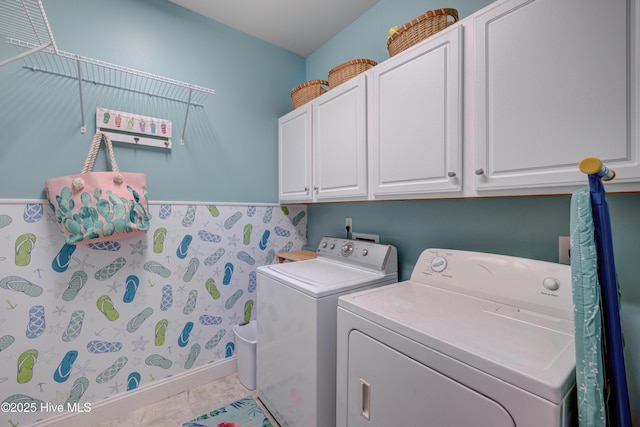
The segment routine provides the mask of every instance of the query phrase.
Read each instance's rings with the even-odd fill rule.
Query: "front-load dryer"
[[[336,322],[338,297],[359,290],[367,289],[397,282],[397,252],[394,246],[337,238],[324,237],[318,246],[316,259],[258,267],[257,280],[257,354],[256,385],[257,395],[281,426],[335,427],[336,359]]]
[[[401,426],[441,427],[546,427],[569,426],[575,423],[575,364],[570,267],[554,263],[483,253],[429,248],[421,254],[409,280],[383,287],[350,294],[339,298],[337,340],[337,427],[378,427]]]

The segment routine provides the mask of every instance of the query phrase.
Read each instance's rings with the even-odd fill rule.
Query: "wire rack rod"
[[[0,33],[9,36],[30,42],[36,45],[49,45],[57,52],[57,47],[48,21],[41,0],[0,0]]]
[[[215,90],[204,87],[141,71],[115,64],[59,50],[55,51],[50,46],[24,58],[25,67],[34,70],[76,79],[78,78],[78,62],[81,66],[81,73],[83,81],[171,100],[189,104],[201,107],[208,94],[215,94]],[[39,48],[32,43],[8,37],[7,42],[23,51]]]

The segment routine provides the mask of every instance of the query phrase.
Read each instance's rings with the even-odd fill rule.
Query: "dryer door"
[[[349,335],[348,378],[348,427],[364,426],[373,427],[406,426],[437,427],[447,426],[466,427],[515,427],[514,422],[506,410],[496,402],[445,376],[354,329]]]

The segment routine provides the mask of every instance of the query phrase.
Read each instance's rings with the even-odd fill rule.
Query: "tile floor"
[[[213,410],[222,407],[231,402],[250,395],[256,400],[265,414],[271,421],[273,427],[279,427],[256,396],[256,392],[247,390],[240,382],[237,373],[234,373],[203,386],[189,390],[129,413],[119,415],[114,419],[95,425],[95,427],[179,427],[184,423]]]

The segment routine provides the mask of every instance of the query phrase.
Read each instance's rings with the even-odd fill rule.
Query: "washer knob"
[[[329,247],[332,251],[335,247],[335,244],[332,243],[332,245],[331,243]]]
[[[435,272],[439,272],[437,273],[444,271],[447,266],[447,259],[441,256],[437,256],[432,259],[431,264],[431,269]]]
[[[326,248],[327,246],[327,242],[323,242],[321,246],[323,247],[321,248]]]
[[[344,257],[348,257],[353,252],[354,248],[354,247],[353,243],[347,243],[343,245],[341,249],[341,252]]]
[[[559,281],[555,278],[549,277],[550,278],[545,278],[543,281],[543,286],[547,289],[551,291],[555,291],[559,289],[560,285]]]
[[[366,256],[368,255],[368,251],[367,249],[363,249],[361,253],[362,253],[362,256]]]

